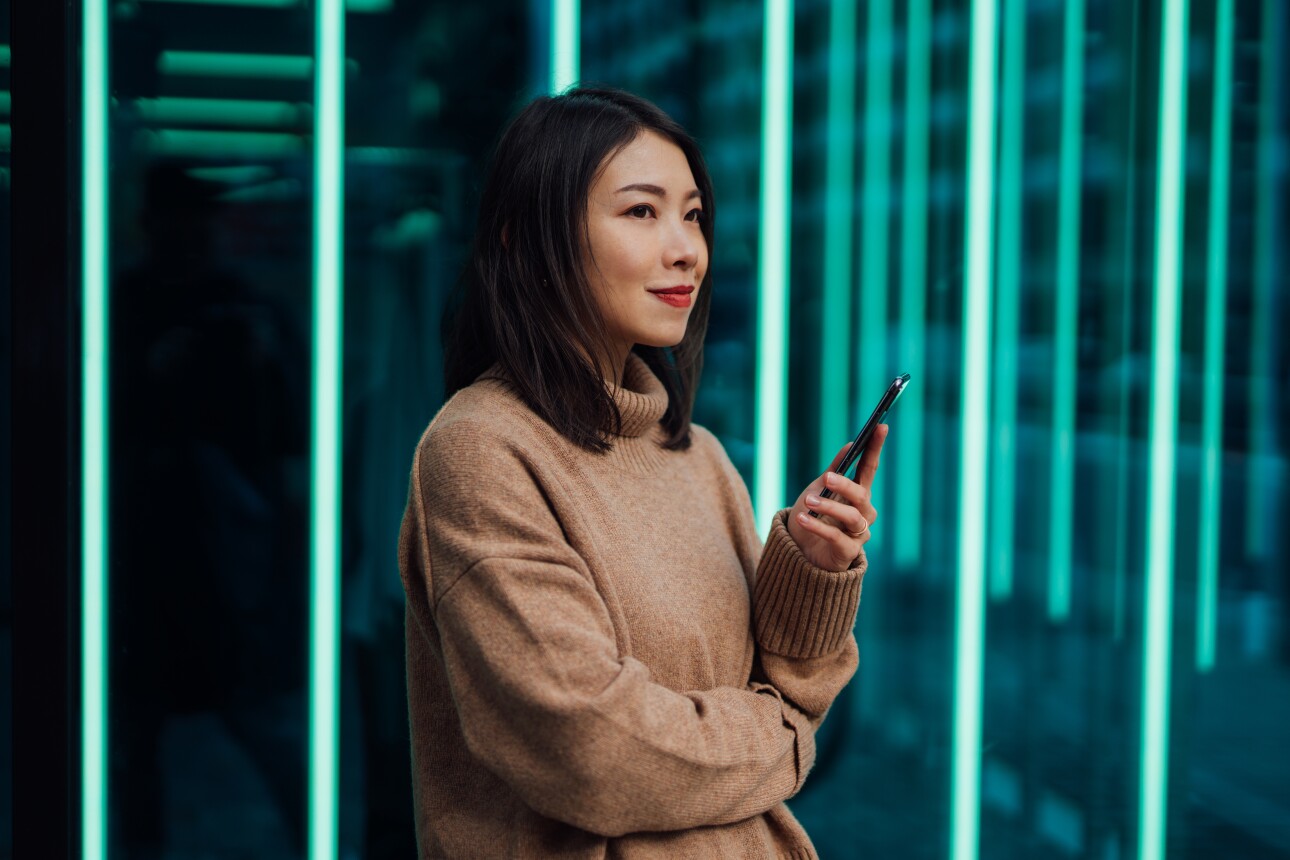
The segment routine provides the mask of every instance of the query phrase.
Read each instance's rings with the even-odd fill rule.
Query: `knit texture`
[[[787,531],[785,510],[775,516],[763,551],[746,488],[715,437],[696,424],[688,451],[663,449],[666,391],[643,362],[632,356],[615,397],[624,420],[610,452],[594,455],[571,444],[527,408],[495,369],[455,395],[432,421],[416,450],[400,543],[400,566],[407,597],[407,666],[418,843],[421,857],[815,858],[812,843],[782,801],[798,792],[815,759],[814,734],[833,700],[854,673],[857,655],[853,630],[865,558],[843,573],[820,570],[806,560]]]

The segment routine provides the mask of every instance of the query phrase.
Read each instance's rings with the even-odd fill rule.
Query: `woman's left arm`
[[[861,461],[855,482],[835,472],[842,450],[828,471],[805,489],[791,510],[778,512],[758,562],[753,595],[754,630],[758,645],[761,671],[767,681],[817,726],[832,702],[852,676],[859,661],[853,629],[867,562],[863,549],[877,515],[868,491],[876,474],[887,427],[882,424]],[[828,485],[835,498],[820,498],[820,490]],[[809,516],[811,509],[820,514],[818,518]]]

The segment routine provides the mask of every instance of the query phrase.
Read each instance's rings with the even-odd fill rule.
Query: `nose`
[[[672,228],[666,248],[665,262],[669,267],[684,271],[694,269],[699,263],[702,254],[707,250],[701,232],[694,228],[693,222],[679,221]]]

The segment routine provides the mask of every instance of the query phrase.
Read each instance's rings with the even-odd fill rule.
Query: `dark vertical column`
[[[14,605],[14,856],[79,856],[79,623],[79,310],[79,249],[77,131],[79,127],[79,56],[75,47],[79,18],[71,1],[14,2],[11,6],[13,121],[11,340],[12,358],[12,578]]]

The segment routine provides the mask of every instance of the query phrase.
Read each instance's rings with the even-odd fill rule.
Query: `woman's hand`
[[[819,568],[836,571],[846,570],[859,554],[862,547],[869,539],[871,527],[878,515],[871,501],[870,488],[878,468],[880,453],[888,433],[888,425],[878,426],[861,460],[855,482],[834,472],[847,446],[839,451],[828,471],[809,485],[798,498],[788,516],[787,529],[807,560]],[[826,499],[819,495],[824,486],[830,490],[834,497]],[[819,518],[811,516],[810,511],[818,512]]]

